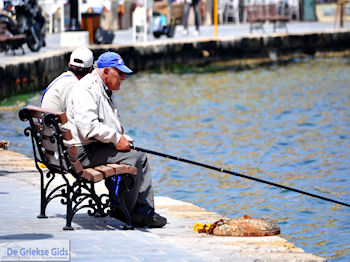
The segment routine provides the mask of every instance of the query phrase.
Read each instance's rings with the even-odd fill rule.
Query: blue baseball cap
[[[119,54],[115,52],[112,52],[108,51],[99,56],[98,60],[97,61],[97,67],[100,68],[110,67],[114,67],[121,71],[125,73],[130,73],[134,72],[125,65],[123,60]]]

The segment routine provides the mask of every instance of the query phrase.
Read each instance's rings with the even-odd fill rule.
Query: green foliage
[[[21,94],[12,96],[8,98],[6,98],[0,101],[0,107],[14,106],[22,104],[27,104],[31,98],[35,96],[39,92],[30,92],[32,93]]]

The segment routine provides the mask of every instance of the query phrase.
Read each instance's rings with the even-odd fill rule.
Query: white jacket
[[[72,89],[76,84],[79,80],[72,71],[68,71],[63,73],[54,80],[49,85],[44,92],[42,100],[41,107],[47,109],[58,112],[66,112],[67,103],[70,93]]]
[[[111,143],[117,145],[122,135],[125,135],[128,141],[132,142],[132,139],[126,135],[118,117],[118,113],[111,100],[106,93],[104,89],[102,80],[95,69],[92,73],[88,74],[80,80],[71,92],[67,106],[67,112],[68,121],[67,126],[72,132],[73,140],[67,141],[67,144],[79,146],[98,141],[105,143]]]

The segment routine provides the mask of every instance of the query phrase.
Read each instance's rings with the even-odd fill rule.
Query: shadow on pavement
[[[124,229],[125,223],[121,221],[107,216],[108,217],[98,217],[90,216],[87,214],[81,213],[79,213],[75,215],[73,219],[72,226],[75,230],[84,230],[103,231],[118,230],[125,231]],[[66,219],[65,215],[59,214],[57,214],[53,217],[58,217],[63,219],[65,220]],[[135,228],[135,230],[137,230],[145,232],[150,232],[145,228]],[[63,224],[62,227],[64,226]]]
[[[124,223],[116,219],[115,219],[108,217],[97,217],[91,216],[87,214],[81,213],[77,213],[73,218],[72,227],[76,230],[82,229],[95,230],[123,230]],[[62,214],[56,214],[55,218],[56,217],[62,218],[65,222],[66,216]],[[76,224],[80,225],[78,226],[78,228]]]
[[[16,234],[6,235],[0,236],[0,240],[35,240],[44,239],[53,238],[53,235],[49,234],[44,234],[30,233],[27,233],[23,234]]]

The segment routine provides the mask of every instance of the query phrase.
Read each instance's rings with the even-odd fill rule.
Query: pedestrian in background
[[[183,34],[184,36],[189,34],[188,25],[188,19],[191,7],[193,8],[195,21],[195,27],[194,36],[196,36],[200,35],[200,26],[201,6],[201,0],[185,0],[184,8],[183,23],[184,28],[183,30]]]
[[[118,3],[118,7],[117,11],[118,15],[118,29],[121,30],[122,28],[122,20],[125,13],[125,11],[124,0],[119,0]]]

